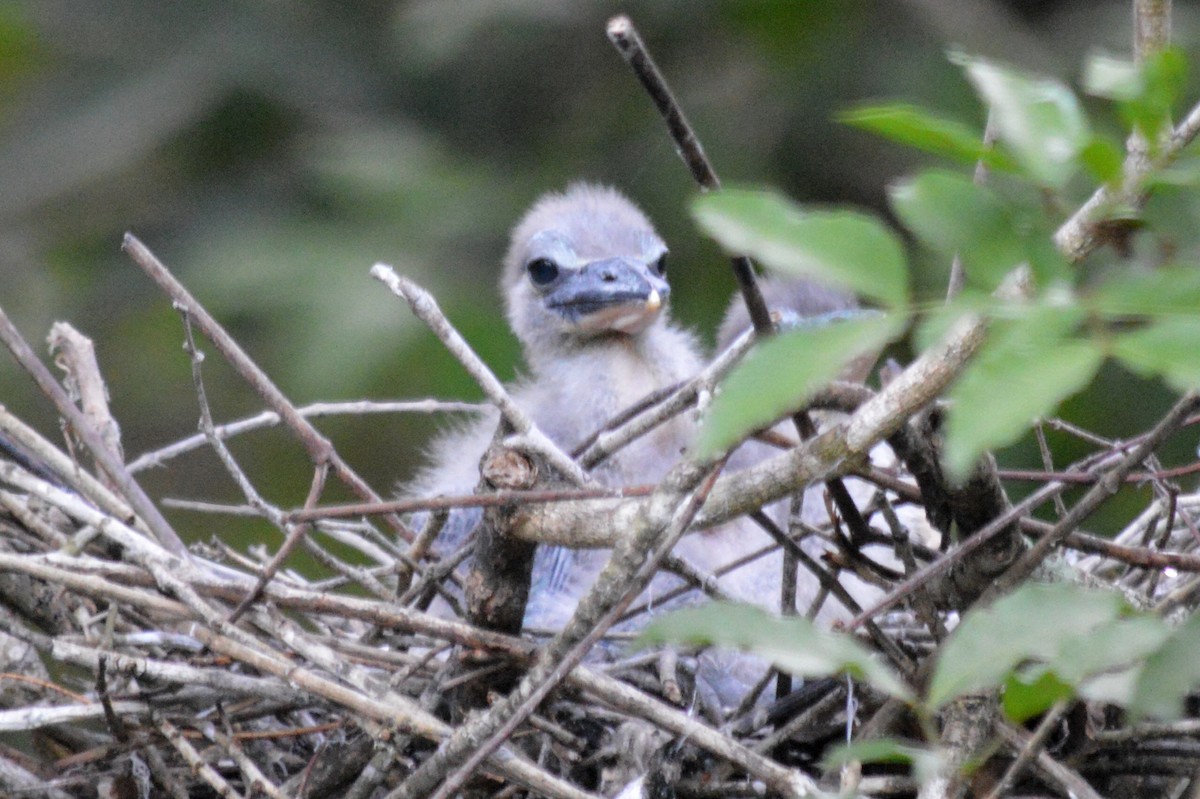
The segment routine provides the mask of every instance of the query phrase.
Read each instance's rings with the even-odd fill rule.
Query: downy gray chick
[[[666,311],[671,291],[666,279],[667,247],[642,212],[613,188],[580,183],[540,198],[514,228],[500,281],[509,323],[521,343],[528,374],[508,390],[539,428],[568,452],[613,417],[652,392],[688,378],[701,368],[701,350],[694,336],[673,323]],[[526,622],[532,628],[557,628],[569,617],[577,601],[606,560],[606,553],[542,547],[537,554]],[[478,462],[495,432],[498,418],[490,413],[467,427],[437,439],[430,450],[430,465],[405,492],[415,496],[470,495],[479,481]],[[694,437],[691,417],[680,416],[627,446],[593,471],[593,477],[604,486],[657,483]],[[454,512],[439,540],[439,550],[455,548],[481,518],[478,510]]]
[[[581,183],[540,198],[515,227],[504,264],[501,286],[511,327],[523,346],[528,375],[509,388],[514,399],[546,434],[568,453],[613,417],[655,391],[691,377],[702,367],[702,352],[695,337],[672,322],[667,308],[670,292],[666,279],[667,247],[644,215],[631,202],[611,188]],[[541,547],[537,552],[525,622],[529,628],[557,629],[565,622],[606,561],[608,552]],[[404,492],[413,496],[470,495],[479,481],[478,463],[496,431],[497,418],[494,413],[435,441],[428,456],[431,464]],[[621,450],[592,472],[598,482],[609,487],[658,483],[693,440],[696,428],[691,414],[683,414]],[[709,573],[771,542],[768,536],[747,520],[685,536],[674,553]],[[777,607],[780,582],[779,553],[720,578],[725,593],[768,607]],[[446,553],[459,545],[481,517],[479,510],[455,511],[440,537],[438,549]],[[811,287],[797,310],[808,315],[852,307],[852,298]],[[754,682],[755,676],[733,679],[722,703],[737,702],[732,692]],[[647,590],[650,599],[679,582],[664,575]],[[802,576],[797,596],[802,603],[816,593],[813,581]],[[745,326],[744,318],[731,310],[722,335]],[[746,451],[737,458],[744,466],[760,457]],[[812,497],[813,513],[824,513],[818,497]],[[760,663],[750,669],[761,675]]]

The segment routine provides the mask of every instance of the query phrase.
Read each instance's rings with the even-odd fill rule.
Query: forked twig
[[[131,233],[126,233],[122,247],[131,258],[172,300],[177,306],[186,310],[193,322],[272,410],[276,412],[305,448],[314,464],[328,463],[334,473],[357,495],[366,501],[378,502],[381,498],[341,457],[328,439],[314,427],[229,334],[187,290],[149,249]],[[392,528],[407,541],[412,541],[413,532],[395,515],[388,515],[384,517]]]

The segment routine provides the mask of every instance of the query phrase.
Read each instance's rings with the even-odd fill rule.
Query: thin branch
[[[680,386],[661,402],[629,420],[623,425],[611,431],[600,431],[578,456],[578,461],[586,468],[591,469],[603,462],[612,454],[679,413],[695,404],[701,394],[713,391],[716,384],[722,380],[750,349],[754,342],[754,331],[745,331],[698,374]]]
[[[132,234],[126,233],[122,247],[131,258],[172,300],[173,304],[186,310],[193,322],[269,407],[276,412],[305,448],[314,464],[328,463],[336,475],[358,496],[366,501],[377,502],[381,498],[341,457],[333,446],[297,409],[229,334],[170,272],[162,262]],[[396,515],[389,515],[384,518],[392,528],[407,541],[412,541],[413,533]]]
[[[952,300],[960,294],[965,284],[966,277],[960,254],[956,252],[952,260],[946,295],[947,301]],[[997,127],[994,121],[994,113],[989,110],[982,139],[984,151],[991,150],[995,143],[998,134]],[[981,157],[975,164],[973,179],[974,185],[982,185],[987,182],[988,174],[987,162]]]
[[[661,73],[650,55],[632,22],[627,16],[621,15],[611,18],[607,25],[608,38],[631,67],[665,121],[678,151],[698,184],[705,190],[719,189],[720,182],[699,141]],[[773,325],[768,308],[756,280],[752,264],[746,256],[737,256],[732,259],[732,268],[755,330],[761,334],[772,329]]]
[[[426,414],[459,412],[468,413],[482,413],[490,407],[485,404],[424,399],[407,401],[359,401],[315,403],[298,408],[298,413],[305,418],[344,415],[364,416],[368,415],[412,413]],[[198,433],[161,448],[144,453],[128,464],[129,470],[134,473],[150,468],[165,466],[167,462],[188,452],[201,448],[209,442],[205,433]],[[223,440],[245,433],[278,425],[281,420],[279,414],[272,411],[264,411],[252,416],[214,427],[214,434]]]
[[[1148,57],[1165,49],[1170,45],[1172,21],[1172,0],[1134,0],[1133,5],[1134,31],[1134,59],[1139,63],[1145,62]]]
[[[502,384],[443,315],[432,295],[410,280],[399,276],[387,264],[377,264],[371,268],[371,275],[384,284],[397,296],[408,302],[416,316],[429,327],[447,349],[465,368],[521,439],[520,444],[544,457],[550,465],[577,485],[584,486],[593,482],[586,472],[545,435],[507,393]],[[514,446],[514,442],[506,441],[507,445]]]
[[[658,513],[642,519],[626,539],[615,546],[607,565],[581,600],[570,620],[548,645],[514,691],[483,714],[462,726],[438,752],[421,765],[388,799],[443,799],[453,794],[480,761],[503,742],[580,660],[652,578],[659,562],[685,532],[707,495],[719,469],[698,469],[686,461],[672,470],[659,493]]]
[[[1103,479],[1089,490],[1053,528],[1015,562],[993,585],[987,595],[993,597],[1018,585],[1045,559],[1051,549],[1072,533],[1081,522],[1120,488],[1124,476],[1149,456],[1170,433],[1174,431],[1190,412],[1200,404],[1200,394],[1189,392],[1175,404],[1142,441],[1107,473]]]
[[[86,446],[100,469],[120,492],[154,537],[172,553],[182,558],[189,558],[186,546],[149,497],[117,457],[109,451],[106,443],[36,355],[4,311],[0,307],[0,337],[19,363],[31,377]]]

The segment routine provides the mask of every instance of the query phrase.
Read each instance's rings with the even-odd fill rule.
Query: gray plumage
[[[602,186],[577,184],[539,199],[515,227],[504,263],[501,286],[510,325],[522,345],[528,374],[509,388],[514,399],[559,447],[569,452],[608,421],[650,393],[691,377],[702,367],[702,352],[695,337],[672,322],[667,306],[670,291],[665,279],[666,246],[643,214],[618,192]],[[607,559],[607,553],[542,547],[536,555],[526,627],[557,629],[564,623]],[[429,465],[405,491],[414,496],[471,494],[479,481],[478,463],[497,427],[495,414],[436,439],[429,452]],[[605,487],[659,482],[693,440],[695,428],[692,414],[683,414],[626,447],[592,471]],[[745,520],[683,538],[674,553],[710,573],[733,560],[770,543],[767,535]],[[737,598],[777,608],[780,580],[779,553],[720,578],[721,589]],[[803,314],[852,308],[853,298],[809,285],[802,289],[768,283],[780,293]],[[480,518],[479,511],[457,511],[442,534],[438,549],[446,552],[459,545]],[[731,337],[746,324],[744,311],[730,310],[721,335]],[[675,577],[660,576],[647,592],[649,599],[679,582]],[[761,457],[765,451],[752,444],[736,458],[743,466]],[[798,596],[801,603],[815,595],[813,581],[802,579]],[[808,515],[816,522],[823,513],[819,497],[810,497]],[[746,671],[744,659],[721,665],[717,671]],[[742,691],[751,680],[737,676],[725,687]],[[723,702],[736,701],[736,696],[716,686]]]
[[[528,374],[508,388],[514,399],[559,447],[569,452],[603,424],[650,393],[689,378],[701,368],[701,350],[695,336],[675,325],[666,309],[670,290],[658,269],[667,248],[650,223],[634,205],[612,188],[576,183],[564,192],[544,195],[516,225],[504,263],[501,286],[510,325],[522,345]],[[534,583],[526,616],[528,626],[555,628],[568,618],[579,596],[603,564],[606,553],[541,548],[535,562]],[[471,494],[478,482],[478,461],[494,434],[498,418],[490,413],[469,426],[436,439],[429,453],[430,466],[405,491],[414,496]],[[671,421],[615,454],[591,473],[602,485],[611,486],[659,482],[694,437],[694,423],[686,414]],[[568,283],[586,281],[601,287],[643,279],[642,289],[657,291],[657,300],[637,296],[638,286],[627,287],[630,300],[595,308],[578,301],[573,308],[553,304]],[[479,519],[478,511],[453,513],[439,541],[442,551],[456,547]],[[560,276],[542,287],[531,274],[531,266],[540,261],[552,261]]]

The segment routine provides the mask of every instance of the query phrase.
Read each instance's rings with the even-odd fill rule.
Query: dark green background
[[[478,391],[401,304],[366,275],[373,261],[386,261],[435,292],[450,317],[503,378],[515,374],[517,353],[494,301],[495,274],[508,227],[536,195],[581,177],[624,188],[655,219],[672,248],[675,314],[708,340],[734,286],[725,261],[686,216],[693,186],[646,97],[603,34],[605,19],[619,10],[632,14],[726,182],[777,186],[803,202],[864,204],[884,213],[887,184],[924,163],[921,157],[830,121],[836,110],[871,100],[904,99],[982,126],[983,113],[945,51],[953,46],[1076,82],[1087,52],[1126,53],[1130,34],[1128,2],[736,2],[378,2],[42,2],[0,5],[0,303],[39,348],[53,319],[67,319],[95,339],[130,457],[195,431],[197,412],[178,319],[152,284],[119,251],[121,233],[131,229],[160,256],[298,404],[319,400],[478,396]],[[410,473],[433,427],[425,418],[376,418],[320,422],[349,460],[382,491]],[[1125,436],[1146,426],[1169,398],[1158,388],[1108,369],[1104,380],[1067,410],[1074,420]],[[233,449],[268,498],[285,505],[300,501],[309,483],[301,448],[279,431],[236,440]],[[198,453],[144,479],[155,495],[237,501],[238,495],[211,455]],[[0,358],[0,401],[54,436],[57,421],[8,358]],[[216,356],[205,365],[213,410],[221,420],[258,410],[260,403]],[[1193,199],[1184,195],[1158,200],[1183,252],[1193,245]],[[916,257],[918,291],[923,299],[940,295],[946,266]],[[169,516],[192,535],[226,534],[229,522],[171,511]],[[1176,37],[1187,50],[1198,21],[1193,4],[1176,3]],[[1191,456],[1195,436],[1176,444],[1178,460]]]

